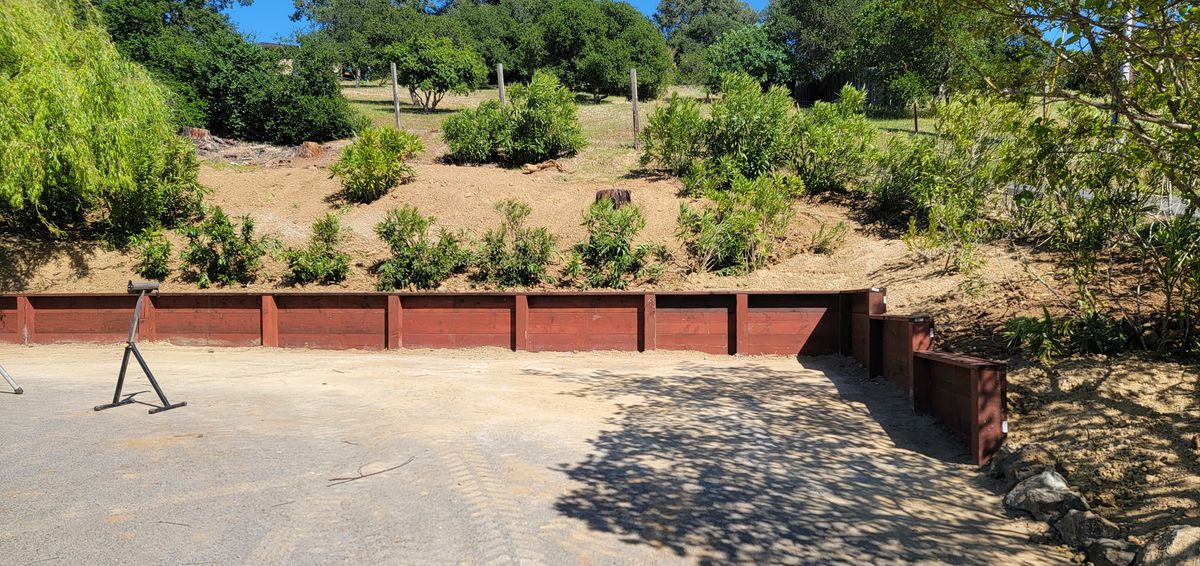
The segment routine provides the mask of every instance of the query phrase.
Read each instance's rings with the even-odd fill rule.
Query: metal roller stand
[[[131,353],[136,359],[162,403],[162,407],[155,407],[149,410],[150,415],[160,412],[180,407],[186,406],[186,402],[171,404],[168,400],[138,349],[135,341],[142,305],[147,292],[156,292],[159,287],[159,283],[135,283],[129,281],[127,292],[131,294],[138,293],[138,297],[134,311],[131,328],[128,338],[112,402],[108,404],[95,406],[93,410],[98,411],[133,403],[133,395],[121,400],[121,395],[125,377]]]
[[[14,394],[22,394],[23,390],[15,381],[11,375],[0,365],[0,374],[13,390]]]

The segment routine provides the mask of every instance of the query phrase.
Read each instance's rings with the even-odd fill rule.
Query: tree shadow
[[[31,235],[0,232],[0,292],[20,292],[30,290],[30,285],[37,274],[38,270],[46,265],[59,253],[65,254],[69,261],[72,275],[78,278],[87,277],[91,272],[89,261],[101,244],[93,241],[77,241],[59,240]]]
[[[401,101],[400,106],[400,114],[430,115],[449,114],[455,113],[461,110],[457,108],[438,108],[426,110],[421,107],[408,102]],[[393,108],[393,100],[364,99],[354,99],[352,102],[366,106],[378,106],[385,110]]]
[[[603,432],[589,442],[594,449],[583,461],[556,468],[579,485],[556,501],[557,512],[585,522],[593,530],[621,535],[626,542],[665,548],[679,556],[695,555],[702,563],[810,563],[938,560],[952,563],[991,562],[1004,555],[1009,563],[1020,563],[1025,537],[998,524],[997,502],[969,498],[980,479],[974,468],[948,463],[966,461],[966,449],[931,427],[928,419],[915,418],[890,385],[868,381],[855,362],[835,357],[805,360],[803,366],[787,372],[747,362],[702,364],[680,363],[649,375],[606,370],[578,373],[529,371],[580,384],[570,395],[615,401],[618,409]]]

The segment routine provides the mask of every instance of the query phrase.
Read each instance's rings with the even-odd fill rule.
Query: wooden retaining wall
[[[344,294],[255,294],[211,293],[152,295],[139,320],[139,339],[184,345],[296,347],[331,349],[462,348],[490,346],[523,351],[598,351],[690,350],[717,354],[852,355],[865,362],[868,342],[862,332],[871,314],[883,312],[883,289],[847,291],[809,292],[534,293]],[[25,344],[82,342],[113,343],[126,339],[136,296],[125,294],[44,295],[0,296],[0,341]]]

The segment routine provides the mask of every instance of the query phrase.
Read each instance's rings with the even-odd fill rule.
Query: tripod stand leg
[[[138,350],[135,343],[130,342],[129,347],[132,351],[134,356],[150,382],[161,402],[162,406],[151,409],[148,413],[152,414],[180,407],[186,406],[186,402],[182,402],[175,404],[171,404],[166,397],[144,359]]]
[[[123,357],[121,367],[113,397],[113,401],[109,404],[95,406],[93,411],[99,411],[131,403],[133,402],[132,397],[122,400],[120,397],[123,387],[123,383],[126,375],[130,355],[132,347],[132,343],[127,342],[126,348]]]
[[[0,374],[13,390],[15,394],[22,394],[23,390],[15,381],[9,373],[0,365]]]

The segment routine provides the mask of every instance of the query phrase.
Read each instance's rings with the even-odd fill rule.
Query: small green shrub
[[[381,197],[394,187],[415,177],[415,169],[405,161],[424,150],[424,145],[418,137],[408,132],[385,127],[365,129],[357,135],[354,142],[344,149],[338,160],[329,169],[340,179],[348,199],[357,202],[371,202]]]
[[[815,253],[826,255],[831,255],[845,243],[846,236],[848,232],[848,228],[844,222],[839,221],[835,224],[831,225],[821,222],[817,231],[812,238],[811,250]]]
[[[1081,312],[1071,316],[1057,317],[1050,314],[1049,310],[1043,307],[1043,314],[1040,318],[1019,316],[1011,318],[1007,323],[1003,334],[1007,340],[1010,348],[1017,347],[1034,355],[1044,362],[1074,351],[1096,354],[1108,354],[1116,352],[1128,345],[1129,337],[1124,324],[1114,318],[1100,313],[1094,308],[1081,303]]]
[[[588,239],[574,247],[563,271],[563,283],[575,283],[580,281],[590,287],[624,289],[630,283],[639,279],[654,280],[661,274],[663,267],[655,259],[661,260],[666,252],[661,246],[645,243],[634,245],[634,238],[645,226],[644,214],[631,203],[617,208],[611,199],[599,199],[583,213],[583,226],[588,230]]]
[[[324,217],[313,223],[311,236],[307,248],[289,248],[283,252],[283,256],[289,270],[291,281],[302,284],[317,282],[322,283],[331,283],[343,281],[348,274],[350,256],[339,250],[347,238],[342,229],[338,215],[329,213]]]
[[[134,238],[131,243],[137,251],[138,260],[135,266],[135,270],[142,278],[162,281],[170,274],[170,265],[171,245],[161,233],[155,232],[148,232]]]
[[[448,145],[451,159],[457,162],[472,163],[480,163],[498,160],[497,152],[507,145],[506,137],[508,133],[507,123],[509,116],[498,100],[486,100],[476,109],[466,109],[448,117],[443,123],[443,137]]]
[[[506,200],[498,203],[495,207],[504,217],[498,230],[490,230],[485,234],[475,262],[477,278],[500,287],[537,285],[546,279],[548,265],[551,259],[555,238],[545,227],[527,228],[524,224],[531,211],[527,204],[516,200]]]
[[[401,288],[433,289],[453,275],[465,271],[470,262],[470,252],[464,248],[463,236],[440,229],[436,240],[429,234],[436,218],[422,216],[411,204],[388,210],[384,220],[375,227],[376,234],[389,246],[393,256],[380,264],[376,269],[379,290],[390,291]]]
[[[878,131],[865,117],[866,92],[846,84],[839,93],[839,98],[835,103],[817,102],[809,113],[797,115],[795,122],[795,170],[811,192],[844,189],[861,181],[873,161],[875,150],[874,141]]]
[[[772,173],[776,168],[787,164],[793,152],[790,113],[794,104],[788,92],[779,86],[771,86],[764,92],[757,80],[744,73],[734,73],[723,76],[722,95],[712,106],[712,113],[707,127],[706,142],[709,156],[714,159],[728,158],[739,173],[749,179]]]
[[[699,104],[696,100],[672,94],[666,104],[658,106],[651,115],[648,124],[641,133],[640,138],[645,145],[640,161],[643,166],[653,164],[677,176],[686,175],[692,168],[694,163],[703,156],[705,121],[701,115]]]
[[[914,217],[927,217],[929,198],[937,181],[937,158],[933,139],[925,137],[895,136],[889,140],[887,148],[880,158],[880,169],[873,182],[868,185],[868,199],[864,210],[869,220],[894,227],[903,227]]]
[[[254,227],[252,219],[247,216],[241,218],[240,227],[236,227],[220,207],[215,207],[210,215],[198,224],[181,229],[188,241],[181,255],[186,275],[196,280],[201,288],[206,288],[214,284],[221,286],[253,282],[268,247],[266,240],[254,237]]]
[[[561,85],[553,75],[538,70],[526,85],[516,84],[509,91],[509,105],[501,108],[498,103],[484,102],[475,112],[465,111],[448,118],[443,127],[443,137],[450,148],[452,159],[468,162],[501,162],[511,164],[534,163],[561,156],[574,154],[586,144],[576,116],[576,106],[573,93]]]
[[[767,175],[752,180],[739,176],[735,178],[729,190],[711,192],[708,196],[715,201],[713,205],[695,211],[685,203],[681,204],[678,220],[678,234],[699,271],[715,271],[723,275],[746,273],[765,266],[772,256],[775,243],[783,236],[787,226],[794,214],[793,198],[803,192],[803,183],[798,178],[780,175]]]

